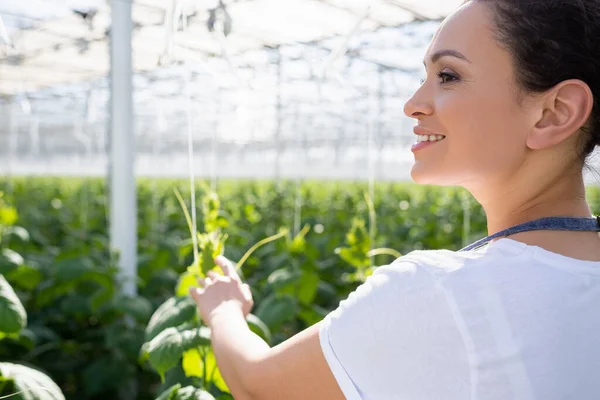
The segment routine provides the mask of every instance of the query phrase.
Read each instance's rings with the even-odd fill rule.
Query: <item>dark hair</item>
[[[584,164],[596,145],[600,146],[600,0],[471,0],[481,2],[491,7],[498,42],[514,56],[518,84],[528,92],[540,93],[548,90],[564,80],[578,79],[589,85],[594,97],[594,104],[590,119],[582,131],[579,157]]]

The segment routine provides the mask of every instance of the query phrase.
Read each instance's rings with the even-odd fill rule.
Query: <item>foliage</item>
[[[124,399],[199,398],[210,396],[196,387],[202,385],[203,370],[212,375],[210,352],[204,355],[195,347],[208,348],[206,330],[181,329],[186,322],[198,323],[194,306],[177,288],[182,276],[193,263],[193,247],[187,223],[173,189],[177,188],[184,199],[190,198],[185,182],[176,180],[140,180],[138,186],[138,297],[119,296],[119,281],[113,257],[108,250],[106,183],[101,179],[25,178],[0,181],[0,189],[15,210],[0,212],[0,221],[14,221],[17,214],[20,226],[1,224],[0,270],[27,311],[27,326],[18,337],[8,337],[0,342],[0,360],[15,360],[42,368],[56,381],[68,400]],[[322,319],[344,299],[373,267],[390,263],[395,258],[387,252],[379,253],[370,249],[388,248],[404,254],[417,249],[456,249],[486,234],[485,215],[469,194],[460,189],[385,183],[376,184],[372,204],[376,220],[372,217],[365,183],[303,182],[299,187],[295,182],[218,181],[219,207],[197,205],[202,230],[206,232],[204,216],[217,208],[221,233],[227,234],[225,254],[230,260],[241,260],[248,249],[263,238],[278,234],[283,226],[290,229],[283,239],[264,244],[246,259],[241,271],[252,289],[256,305],[248,324],[274,345]],[[176,341],[195,344],[180,356],[158,360],[163,369],[175,362],[165,373],[165,381],[150,367],[150,359],[139,359],[141,347],[172,326],[169,335]],[[600,190],[590,187],[587,194],[594,212],[600,211]],[[219,380],[211,376],[213,397],[220,398]],[[196,197],[201,200],[206,191],[200,186]],[[207,357],[206,368],[197,362]],[[186,285],[195,283],[193,275]]]
[[[175,291],[178,298],[170,298],[158,308],[151,318],[146,330],[146,342],[142,348],[142,360],[148,360],[151,366],[157,371],[164,383],[166,373],[174,368],[181,366],[187,378],[192,379],[193,385],[188,387],[197,388],[203,399],[212,392],[218,395],[228,394],[229,390],[219,371],[211,346],[209,328],[205,327],[195,311],[195,305],[188,294],[189,289],[195,285],[198,279],[206,276],[208,272],[217,268],[213,259],[223,253],[227,235],[220,230],[228,225],[227,219],[220,214],[220,203],[218,195],[210,190],[202,196],[202,208],[204,232],[196,232],[189,212],[181,195],[175,190],[176,196],[181,206],[192,238],[194,261],[181,276]],[[266,340],[270,339],[270,332],[258,316],[250,315],[249,324]],[[261,241],[250,249],[237,265],[240,270],[245,259],[260,246],[284,235],[286,231]],[[186,389],[177,389],[177,396]]]
[[[117,270],[107,248],[107,238],[101,227],[105,220],[87,209],[79,210],[80,214],[64,207],[69,197],[56,196],[56,188],[48,189],[52,197],[32,204],[17,198],[11,202],[21,209],[7,213],[2,211],[2,239],[0,246],[0,321],[7,324],[2,335],[8,336],[0,344],[0,359],[18,361],[25,364],[38,366],[55,380],[68,398],[105,399],[132,399],[139,391],[139,398],[152,398],[154,378],[137,364],[138,351],[143,341],[144,328],[154,308],[151,302],[142,297],[125,296],[120,294]],[[7,226],[7,222],[16,222],[17,214],[21,223],[28,227]],[[23,377],[22,369],[10,369],[6,369]],[[28,311],[28,328],[20,330],[26,324],[24,309]],[[2,274],[12,285],[14,292],[5,283]],[[91,227],[90,220],[99,225]]]
[[[44,373],[28,366],[4,362],[0,362],[0,396],[5,396],[20,400],[64,400],[64,396],[59,387]],[[24,307],[11,286],[0,273],[0,340],[8,338],[19,339],[27,324],[27,315]],[[0,191],[0,243],[3,235],[17,222],[18,216],[15,209],[6,205],[2,199],[3,195]],[[7,254],[6,259],[11,262],[21,262],[22,258],[18,253],[5,248],[3,254]]]

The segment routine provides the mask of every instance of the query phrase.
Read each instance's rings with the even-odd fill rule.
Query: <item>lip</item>
[[[414,143],[410,150],[414,153],[422,149],[423,148],[432,146],[438,143],[438,141],[432,142],[427,141],[425,142]],[[434,132],[419,126],[414,126],[413,130],[416,135],[441,135]]]
[[[431,142],[427,141],[429,142],[422,142],[413,144],[411,148],[411,151],[414,153],[424,148],[432,146],[440,142],[436,141],[437,142]]]
[[[435,132],[425,128],[419,126],[415,126],[413,129],[413,132],[417,135],[442,135]],[[447,135],[443,135],[441,136],[445,136]]]

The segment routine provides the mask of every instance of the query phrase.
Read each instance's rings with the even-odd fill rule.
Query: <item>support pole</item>
[[[127,295],[136,295],[137,265],[137,218],[136,191],[134,171],[133,97],[132,76],[132,28],[131,1],[111,0],[111,11],[112,23],[110,33],[111,38],[110,55],[111,64],[110,85],[111,101],[109,173],[110,187],[110,244],[111,250],[119,254],[120,279],[123,284],[122,290]]]

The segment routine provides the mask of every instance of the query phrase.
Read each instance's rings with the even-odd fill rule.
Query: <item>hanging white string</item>
[[[192,121],[191,108],[190,71],[186,61],[184,64],[185,86],[184,93],[185,91],[186,109],[187,130],[188,144],[188,159],[190,192],[191,206],[190,204],[193,230],[192,240],[194,260],[195,265],[198,261],[198,251],[197,224],[196,207],[195,184],[194,155]]]
[[[369,109],[368,112],[368,185],[369,200],[373,209],[369,213],[369,226],[370,250],[373,250],[375,238],[375,214],[374,210],[375,196],[374,192],[375,174],[373,148],[375,126],[377,119],[376,109],[374,105],[374,97],[373,92],[369,89],[368,104]],[[374,260],[373,256],[369,258],[372,268]]]
[[[198,250],[197,223],[195,185],[195,178],[194,155],[191,104],[192,99],[190,85],[191,75],[191,71],[186,58],[184,58],[182,72],[184,84],[184,92],[186,116],[188,157],[188,170],[190,194],[192,227],[193,231],[192,236],[192,240],[194,263],[196,265],[199,257]],[[169,39],[171,45],[173,45],[176,38],[178,22],[181,17],[181,7],[178,7],[178,1],[172,1],[167,10],[165,25],[166,35]],[[168,54],[170,49],[168,47],[164,52]],[[184,23],[184,30],[187,24]]]

